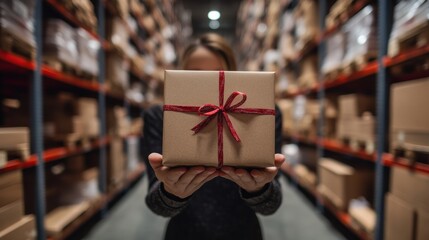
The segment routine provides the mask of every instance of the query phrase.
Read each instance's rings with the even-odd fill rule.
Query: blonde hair
[[[179,65],[183,68],[186,64],[191,54],[199,47],[204,47],[218,56],[225,62],[227,70],[232,71],[236,71],[237,67],[236,60],[233,52],[231,48],[225,39],[221,36],[215,33],[207,33],[202,35],[187,47],[184,51]]]

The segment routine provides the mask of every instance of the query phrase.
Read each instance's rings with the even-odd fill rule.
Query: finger
[[[158,153],[151,153],[148,157],[149,162],[151,166],[154,170],[159,169],[163,166],[162,163],[162,155]]]
[[[234,170],[234,168],[230,167],[222,167],[221,170],[222,173],[228,176],[230,180],[236,182],[240,181],[240,179],[236,174]]]
[[[216,169],[212,168],[214,169],[209,169],[197,175],[192,181],[186,188],[185,190],[187,191],[192,190],[194,191],[198,189],[206,182],[218,176],[219,175],[216,171]]]
[[[202,173],[205,169],[204,167],[197,166],[199,167],[193,167],[191,168],[182,175],[178,180],[176,184],[185,185],[189,185],[189,184],[198,174]]]
[[[249,174],[249,172],[243,169],[237,169],[235,172],[242,182],[247,183],[256,183],[255,179]]]
[[[187,172],[187,169],[184,167],[177,168],[173,168],[165,167],[165,171],[163,171],[163,173],[166,177],[167,180],[171,183],[175,184],[179,180],[181,176]]]
[[[282,154],[275,154],[275,166],[278,168],[280,168],[284,162],[285,160],[285,156]]]
[[[260,170],[255,169],[251,171],[250,174],[257,183],[262,183],[266,182],[267,178],[267,177],[265,172]]]
[[[217,170],[213,168],[209,168],[211,169],[207,169],[204,171],[195,176],[189,184],[188,186],[189,188],[192,187],[197,186],[203,181],[210,175],[214,173]]]

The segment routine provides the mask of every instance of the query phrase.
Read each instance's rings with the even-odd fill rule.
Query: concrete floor
[[[336,229],[332,227],[325,217],[318,213],[315,207],[292,185],[285,178],[281,178],[284,199],[281,207],[276,213],[270,216],[259,216],[263,229],[264,239],[271,240],[282,240],[286,239],[297,240],[310,240],[314,239],[323,240],[339,240],[344,238]],[[148,240],[162,240],[164,229],[166,225],[167,219],[153,214],[145,205],[144,199],[147,189],[147,183],[146,178],[144,178],[109,212],[107,216],[92,229],[85,239],[90,240],[139,240],[143,239]]]

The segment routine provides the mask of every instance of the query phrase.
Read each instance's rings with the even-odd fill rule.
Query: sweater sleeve
[[[256,193],[249,193],[244,190],[240,188],[240,195],[244,202],[252,209],[256,212],[264,215],[268,215],[272,214],[277,211],[281,204],[282,200],[282,196],[281,187],[279,182],[276,177],[272,182],[268,183],[262,190]]]
[[[264,215],[269,215],[274,213],[280,206],[282,202],[282,197],[281,186],[279,180],[278,180],[280,173],[278,173],[274,180],[266,185],[264,187],[261,191],[254,193],[249,193],[244,190],[240,188],[240,194],[241,198],[245,201],[248,206],[254,210],[254,211]],[[275,153],[281,153],[282,139],[282,117],[281,113],[279,109],[276,104],[275,129]]]
[[[166,217],[171,217],[177,215],[186,205],[189,199],[181,199],[165,191],[161,182],[156,177],[154,172],[149,163],[148,158],[150,153],[154,152],[162,154],[162,130],[163,125],[162,110],[161,106],[156,106],[151,108],[144,113],[144,122],[143,145],[143,155],[146,166],[149,183],[148,188],[148,192],[145,200],[148,207],[156,214]]]

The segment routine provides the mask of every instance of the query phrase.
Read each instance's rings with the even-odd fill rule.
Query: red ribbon
[[[229,96],[224,106],[224,99],[225,77],[224,71],[219,71],[219,106],[212,104],[205,104],[199,107],[197,106],[165,105],[163,106],[164,111],[189,112],[197,112],[200,116],[208,116],[198,124],[192,128],[195,135],[210,123],[209,122],[217,116],[218,142],[218,168],[223,167],[223,121],[224,119],[232,135],[237,142],[241,141],[229,118],[228,113],[239,113],[263,115],[275,115],[275,110],[271,109],[257,108],[239,108],[247,100],[247,96],[244,92],[235,91]],[[237,96],[241,96],[241,99],[237,104],[231,105]]]

